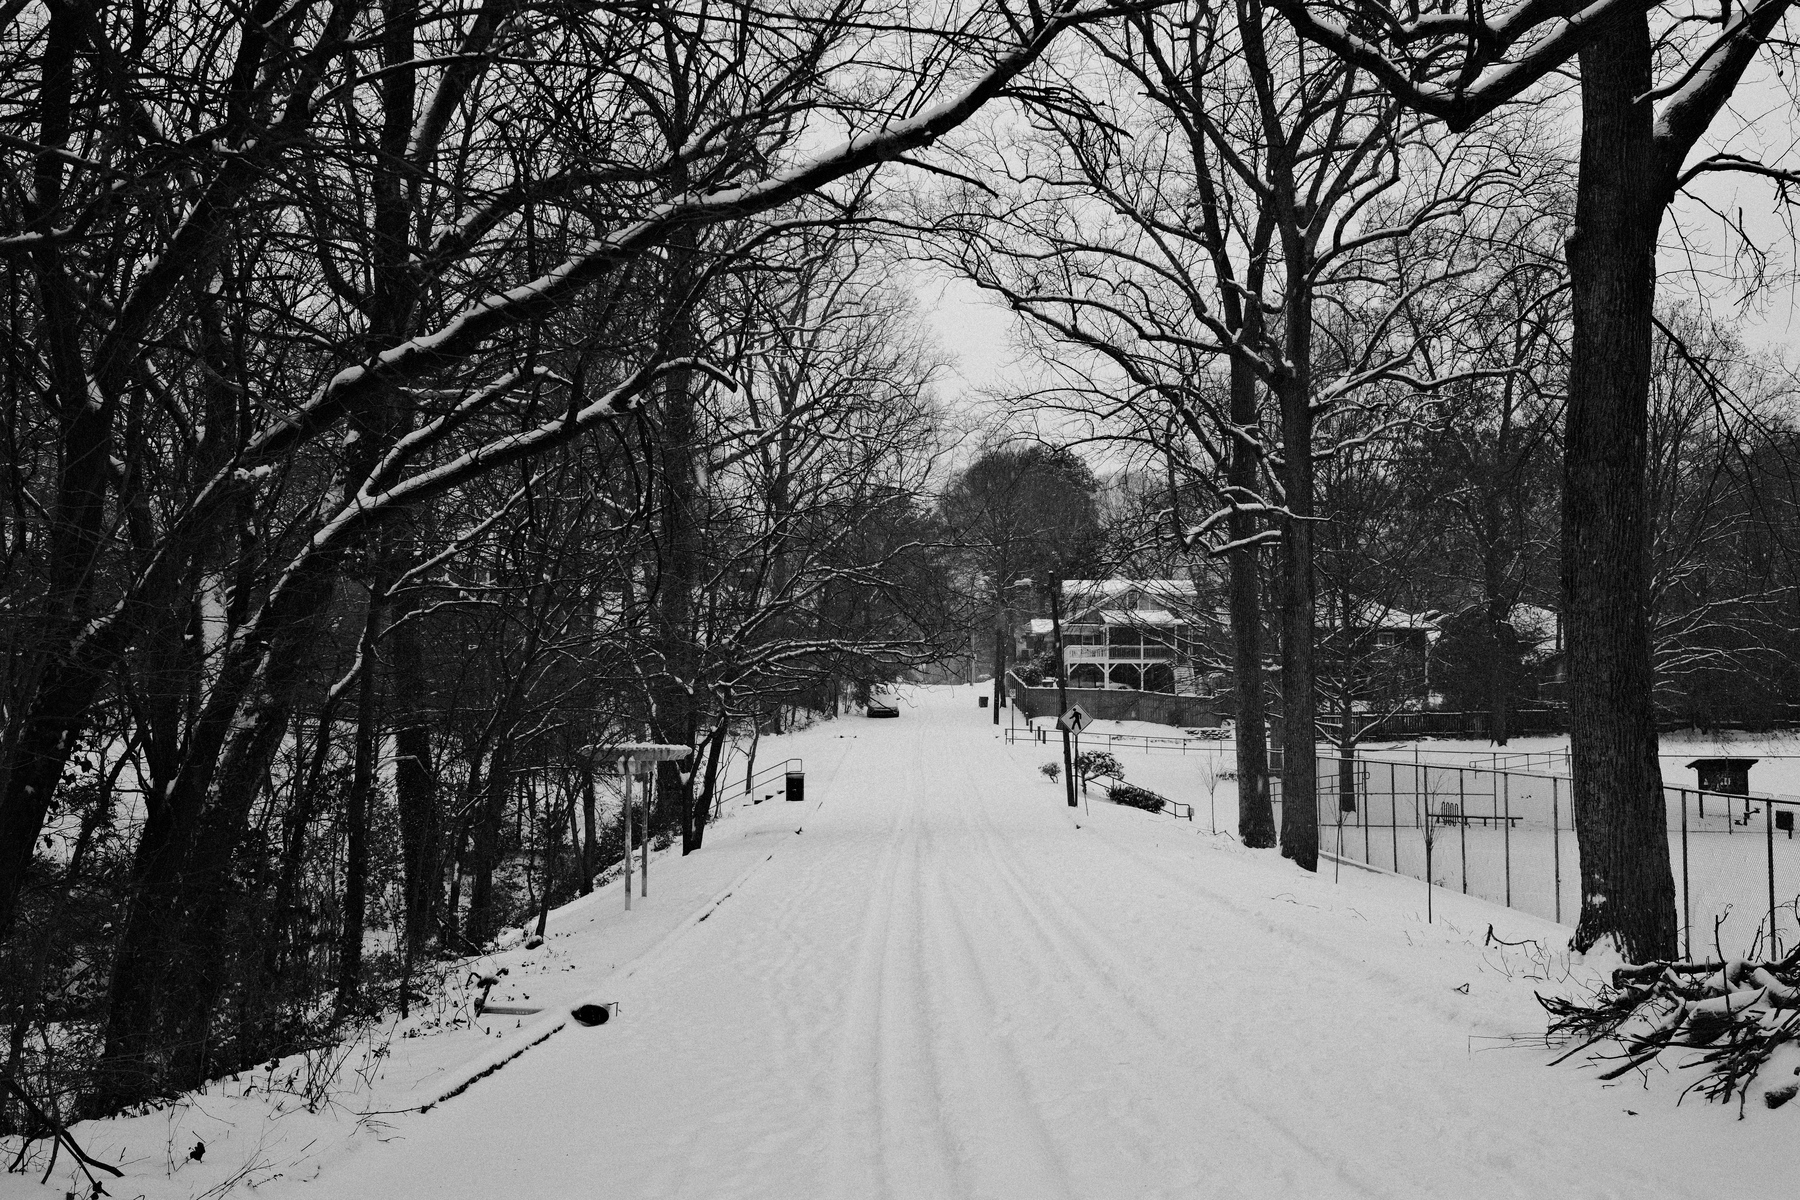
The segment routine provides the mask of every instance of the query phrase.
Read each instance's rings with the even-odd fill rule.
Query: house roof
[[[1540,650],[1553,646],[1556,638],[1557,614],[1552,610],[1534,605],[1521,603],[1513,606],[1509,616],[1510,623],[1519,635]]]
[[[1072,619],[1064,622],[1065,627],[1075,625],[1092,626],[1097,618],[1101,624],[1142,628],[1154,627],[1165,628],[1185,624],[1185,619],[1169,612],[1156,610],[1094,609],[1085,611],[1080,621]],[[1045,635],[1053,632],[1054,625],[1050,618],[1038,617],[1029,620],[1029,632],[1034,635]]]
[[[1192,580],[1180,579],[1129,579],[1116,577],[1102,580],[1064,580],[1062,587],[1065,596],[1101,599],[1121,596],[1135,590],[1159,599],[1188,600],[1198,593]]]
[[[1101,609],[1096,611],[1104,624],[1140,627],[1166,627],[1184,623],[1181,619],[1169,612],[1158,610]]]

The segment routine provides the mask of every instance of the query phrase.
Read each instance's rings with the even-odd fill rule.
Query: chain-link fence
[[[1580,862],[1567,775],[1377,757],[1316,757],[1321,851],[1327,854],[1400,874],[1571,925],[1580,912]],[[1669,785],[1662,790],[1685,953],[1712,954],[1715,930],[1726,952],[1745,952],[1753,939],[1774,934],[1776,946],[1793,947],[1800,939],[1800,843],[1792,839],[1800,797],[1734,796]],[[1279,777],[1270,786],[1279,814]],[[1765,941],[1763,953],[1772,958],[1776,950]]]

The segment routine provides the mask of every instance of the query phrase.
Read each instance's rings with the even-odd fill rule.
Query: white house
[[[1217,636],[1224,623],[1222,615],[1199,609],[1194,583],[1179,579],[1066,580],[1062,586],[1064,655],[1070,686],[1205,695],[1217,690],[1223,679],[1205,668],[1203,647]],[[1053,643],[1052,620],[1046,617],[1032,619],[1023,633],[1023,654],[1039,654]]]

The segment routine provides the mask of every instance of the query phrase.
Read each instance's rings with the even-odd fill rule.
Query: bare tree
[[[1099,435],[1134,441],[1165,455],[1170,473],[1206,487],[1211,512],[1177,520],[1183,541],[1230,559],[1237,688],[1241,834],[1248,845],[1273,845],[1262,723],[1261,601],[1254,548],[1278,541],[1282,723],[1290,754],[1283,772],[1283,853],[1312,868],[1318,852],[1311,753],[1315,724],[1314,470],[1330,451],[1333,413],[1407,393],[1370,390],[1384,380],[1402,381],[1415,394],[1440,384],[1413,374],[1416,337],[1401,318],[1411,303],[1465,265],[1451,235],[1437,242],[1437,259],[1381,251],[1439,220],[1451,221],[1502,182],[1491,160],[1411,124],[1354,69],[1323,64],[1257,5],[1230,10],[1157,10],[1108,30],[1088,30],[1063,82],[1032,109],[1034,134],[1020,146],[982,146],[982,159],[1007,171],[1010,191],[993,199],[966,188],[955,222],[949,253],[977,283],[1000,294],[1059,347],[1061,405],[1112,424]],[[1329,320],[1354,309],[1357,320]]]
[[[660,288],[675,250],[715,228],[710,261],[748,265],[781,256],[783,238],[841,216],[874,167],[918,152],[1010,86],[1064,30],[1111,10],[1076,2],[1015,8],[1003,0],[948,13],[942,28],[902,26],[854,2],[796,13],[681,3],[549,9],[493,0],[470,6],[334,0],[233,9],[195,0],[154,10],[9,6],[0,20],[8,178],[31,183],[0,192],[0,253],[9,263],[7,390],[19,450],[10,471],[5,729],[0,754],[0,931],[10,930],[33,854],[71,756],[95,728],[114,680],[141,728],[147,808],[112,966],[102,1107],[201,1077],[225,967],[217,949],[240,909],[231,878],[302,700],[361,625],[366,672],[386,649],[406,671],[420,580],[483,536],[477,519],[431,543],[432,523],[403,518],[480,495],[482,482],[542,460],[697,380],[736,381],[682,332],[700,289]],[[426,911],[428,779],[406,771],[415,914]],[[337,693],[365,729],[354,741],[375,758],[382,684],[371,676]],[[508,772],[491,764],[519,741],[499,729],[486,745],[484,796],[505,805]],[[416,765],[439,756],[414,715],[404,758]],[[822,215],[791,206],[843,184]],[[366,818],[373,775],[352,791]],[[346,927],[343,984],[355,983]]]
[[[1492,11],[1477,3],[1426,11],[1376,0],[1267,0],[1303,36],[1370,74],[1402,104],[1464,130],[1573,62],[1581,81],[1582,135],[1573,230],[1568,242],[1572,324],[1562,502],[1563,608],[1567,631],[1574,811],[1581,854],[1583,905],[1573,944],[1584,949],[1610,937],[1627,956],[1646,961],[1675,954],[1677,933],[1655,725],[1647,563],[1650,531],[1644,495],[1657,236],[1668,206],[1692,180],[1713,172],[1744,172],[1789,180],[1785,165],[1696,150],[1789,9],[1789,0],[1763,0],[1701,16],[1651,0],[1606,0],[1584,7],[1527,0]]]

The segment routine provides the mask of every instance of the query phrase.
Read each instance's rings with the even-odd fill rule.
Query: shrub
[[[1038,770],[1052,782],[1059,781],[1062,769],[1060,764],[1053,761],[1042,764]]]
[[[1136,786],[1121,783],[1109,788],[1109,798],[1116,803],[1153,812],[1161,812],[1167,801],[1158,794]]]
[[[1013,671],[1024,684],[1034,687],[1054,684],[1054,650],[1047,648],[1035,655],[1016,664]]]
[[[1089,751],[1076,756],[1074,761],[1076,774],[1084,781],[1100,777],[1123,778],[1125,773],[1121,763],[1110,753],[1102,751]]]

